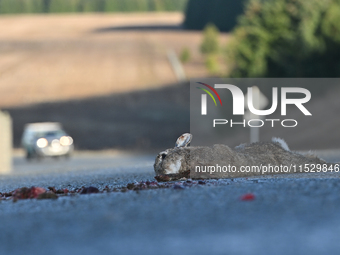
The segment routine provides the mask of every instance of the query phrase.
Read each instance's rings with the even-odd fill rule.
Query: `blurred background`
[[[0,0],[0,108],[11,115],[14,148],[20,148],[25,124],[39,122],[59,122],[73,139],[76,150],[100,150],[113,149],[154,153],[165,148],[172,147],[177,137],[190,129],[189,106],[189,79],[211,77],[338,77],[340,73],[340,0],[272,0],[268,1],[260,0],[237,1],[229,0],[14,0]],[[298,131],[295,137],[282,137],[292,144],[292,149],[321,149],[338,148],[340,137],[337,133],[340,124],[337,116],[340,106],[338,86],[326,86],[322,88],[314,88],[316,99],[312,109],[328,112],[323,107],[323,102],[332,100],[332,111],[325,114],[324,125],[317,122],[301,123],[303,131],[312,127],[318,127],[302,137]],[[230,145],[235,145],[249,141],[243,132],[237,135],[233,134]],[[263,139],[281,135],[272,130],[267,130]],[[321,144],[314,135],[323,133],[326,140]]]

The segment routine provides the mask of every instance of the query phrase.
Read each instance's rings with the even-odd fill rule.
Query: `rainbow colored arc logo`
[[[216,90],[211,86],[207,84],[201,82],[197,82],[197,83],[207,87],[208,88],[216,95],[222,107],[222,102],[220,97]],[[208,94],[213,100],[215,104],[216,107],[217,105],[217,103],[214,97],[211,92],[206,89],[199,87],[197,87],[197,88],[202,90]]]

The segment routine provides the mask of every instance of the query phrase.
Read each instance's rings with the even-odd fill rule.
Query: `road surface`
[[[84,195],[78,195],[70,197],[60,197],[56,200],[21,200],[17,202],[7,201],[0,201],[0,240],[1,254],[134,254],[338,254],[340,250],[338,239],[340,232],[340,182],[338,173],[329,175],[311,175],[307,178],[300,177],[286,178],[281,177],[237,179],[218,182],[214,185],[198,185],[194,187],[182,189],[165,189]],[[119,154],[81,154],[68,161],[45,160],[28,164],[20,157],[15,157],[13,174],[0,177],[0,192],[9,191],[19,187],[35,185],[45,187],[51,186],[70,189],[83,186],[95,186],[99,188],[121,186],[133,181],[153,180],[153,156]],[[327,160],[336,161],[340,159],[340,152],[323,152]],[[255,195],[255,201],[241,201],[239,197],[250,192]]]

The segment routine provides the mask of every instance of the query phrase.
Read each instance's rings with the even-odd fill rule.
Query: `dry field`
[[[176,78],[167,58],[167,50],[172,49],[178,53],[185,47],[191,48],[192,60],[184,66],[188,77],[203,77],[207,75],[199,48],[203,35],[196,31],[184,31],[179,28],[183,18],[181,13],[153,13],[155,14],[70,15],[0,16],[0,108],[8,110],[13,120],[14,144],[18,148],[24,125],[29,122],[52,121],[61,122],[69,133],[74,136],[77,149],[96,150],[105,149],[148,150],[153,152],[173,146],[174,140],[181,134],[190,130],[189,115],[189,87],[187,82],[177,84]],[[304,118],[296,129],[266,128],[261,131],[261,139],[268,140],[273,136],[283,137],[293,149],[324,149],[339,148],[339,139],[338,130],[340,123],[338,116],[340,105],[338,98],[339,87],[327,93],[321,98],[315,98],[308,109],[313,113],[313,118]],[[226,139],[225,143],[231,146],[249,141],[249,130],[244,130]],[[221,35],[221,44],[228,40],[228,35]],[[300,119],[298,110],[292,118]]]
[[[184,66],[188,78],[193,77],[202,77],[207,75],[199,49],[202,36],[201,32],[184,31],[179,28],[184,16],[180,13],[134,14],[115,14],[105,15],[89,14],[17,16],[0,16],[0,107],[10,107],[41,102],[47,102],[105,95],[159,87],[176,82],[176,78],[167,58],[167,51],[173,49],[178,55],[185,46],[191,50],[192,60]],[[223,35],[221,40],[225,42],[229,36]]]

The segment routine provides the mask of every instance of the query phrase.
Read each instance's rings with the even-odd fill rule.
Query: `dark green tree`
[[[50,9],[51,0],[43,0],[42,11],[45,13],[49,13]]]
[[[336,77],[340,75],[340,0],[325,0],[321,1],[315,0],[250,0],[246,8],[245,14],[240,17],[238,25],[233,33],[233,41],[228,45],[227,54],[228,65],[233,65],[230,76],[235,77]]]
[[[237,22],[237,17],[243,13],[244,4],[246,0],[189,0],[187,6],[185,13],[185,17],[184,26],[187,29],[202,30],[207,24],[212,23],[221,31],[225,31],[229,32],[234,28]]]

